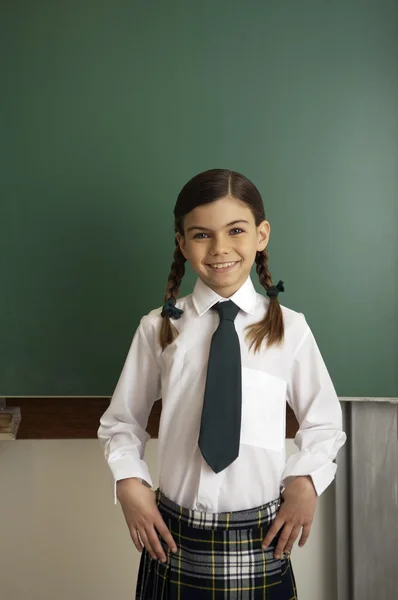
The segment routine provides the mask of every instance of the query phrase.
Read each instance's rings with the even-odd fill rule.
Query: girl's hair
[[[260,193],[252,182],[242,175],[233,171],[221,169],[213,169],[198,174],[185,185],[180,192],[174,209],[175,225],[175,232],[184,235],[184,217],[198,206],[210,203],[229,195],[245,203],[251,210],[255,219],[256,227],[265,219],[264,207]],[[284,327],[282,311],[277,296],[272,296],[269,300],[269,306],[263,319],[247,328],[247,337],[251,349],[254,345],[254,352],[258,351],[266,337],[268,346],[282,343],[284,336]],[[186,260],[177,243],[166,289],[165,302],[169,300],[175,302],[179,294],[180,285],[185,272],[185,264]],[[255,260],[257,273],[261,284],[266,290],[273,285],[271,274],[268,267],[268,253],[266,249],[262,252],[257,252]],[[163,350],[173,341],[178,334],[177,330],[172,324],[169,316],[163,316],[160,336],[160,342]]]

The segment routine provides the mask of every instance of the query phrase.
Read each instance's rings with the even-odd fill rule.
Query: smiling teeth
[[[219,263],[210,265],[212,266],[212,267],[217,269],[230,267],[231,266],[235,264],[235,261],[227,263]]]

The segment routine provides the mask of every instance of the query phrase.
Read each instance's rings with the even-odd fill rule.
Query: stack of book
[[[0,409],[0,440],[15,440],[17,436],[18,429],[20,424],[21,418],[20,408],[16,407],[9,407],[4,409]]]

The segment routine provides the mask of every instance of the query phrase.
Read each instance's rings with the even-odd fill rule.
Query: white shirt
[[[162,352],[159,342],[159,331],[161,324],[161,307],[143,317],[133,339],[125,364],[109,407],[101,418],[98,434],[115,481],[131,477],[141,478],[152,486],[152,481],[146,464],[143,460],[145,445],[150,436],[146,433],[147,420],[154,402],[161,397],[163,405],[158,436],[159,489],[173,501],[184,507],[211,512],[220,512],[250,509],[278,498],[289,477],[310,475],[319,496],[332,481],[337,467],[333,461],[347,437],[342,431],[342,413],[338,398],[316,342],[303,314],[282,306],[286,336],[282,345],[268,348],[264,344],[259,352],[250,351],[244,337],[245,327],[264,318],[269,298],[256,293],[250,277],[246,283],[230,298],[240,309],[234,324],[240,340],[242,363],[242,418],[240,456],[222,472],[215,474],[203,459],[198,443],[207,367],[211,338],[219,323],[218,312],[208,309],[223,299],[198,279],[192,294],[180,299],[176,305],[184,311],[181,319],[172,321],[180,333],[175,341]],[[286,400],[292,408],[300,426],[294,441],[299,451],[286,462],[285,446]]]

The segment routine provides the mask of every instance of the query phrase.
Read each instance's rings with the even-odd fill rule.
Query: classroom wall
[[[112,483],[108,469],[96,440],[79,440],[0,442],[0,600],[110,600],[132,600],[135,585],[139,556],[130,539],[120,506],[113,506]],[[310,538],[304,549],[295,549],[292,553],[300,597],[304,600],[336,600],[334,520],[334,491],[332,485],[320,499]],[[151,440],[147,447],[146,457],[153,477],[157,480],[156,454],[157,440]],[[292,440],[287,440],[287,453],[293,453],[295,448]]]

